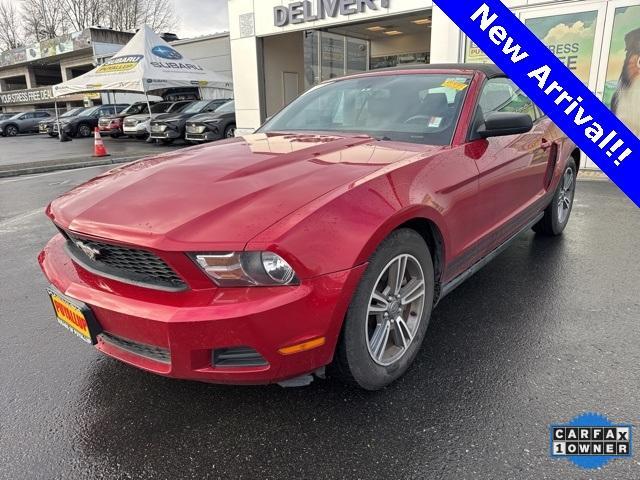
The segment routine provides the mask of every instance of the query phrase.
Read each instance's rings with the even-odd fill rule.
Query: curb
[[[113,165],[134,161],[149,155],[140,154],[128,157],[110,158],[105,158],[97,160],[88,160],[69,163],[61,163],[50,165],[39,165],[29,166],[22,168],[17,168],[4,170],[0,170],[0,178],[4,178],[25,175],[45,173],[57,171],[83,168],[96,166]]]

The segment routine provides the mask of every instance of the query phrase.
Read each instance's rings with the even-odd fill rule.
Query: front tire
[[[532,228],[536,233],[548,236],[558,236],[562,234],[568,223],[572,210],[575,193],[577,171],[577,167],[574,159],[570,158],[565,168],[564,173],[561,179],[551,202],[544,212],[544,217]]]
[[[234,124],[229,124],[225,129],[223,134],[225,139],[234,138],[235,136],[236,129],[236,125]]]
[[[92,132],[90,125],[82,124],[78,127],[77,131],[77,135],[81,138],[87,138],[91,136]]]
[[[401,229],[394,232],[382,242],[370,259],[369,264],[360,282],[347,313],[334,364],[334,373],[342,380],[368,390],[377,390],[385,387],[403,375],[411,365],[423,341],[432,311],[434,295],[434,272],[432,259],[427,244],[419,234],[409,229]]]
[[[14,137],[18,135],[19,131],[17,126],[13,125],[8,125],[5,130],[6,136],[10,137]]]

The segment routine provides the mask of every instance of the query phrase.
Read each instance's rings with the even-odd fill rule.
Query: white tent
[[[122,91],[147,93],[178,87],[199,87],[202,99],[230,98],[234,95],[231,80],[214,72],[206,70],[195,62],[185,57],[158,36],[155,32],[145,25],[123,48],[110,59],[89,72],[53,87],[53,97],[89,92],[112,91]]]

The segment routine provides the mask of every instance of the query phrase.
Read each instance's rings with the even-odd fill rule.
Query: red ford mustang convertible
[[[146,159],[109,171],[53,201],[46,212],[59,230],[38,258],[51,287],[49,293],[59,323],[106,354],[147,371],[172,377],[222,383],[300,385],[323,373],[327,365],[331,374],[368,390],[381,389],[402,375],[414,360],[426,334],[431,312],[439,300],[502,251],[519,233],[531,228],[543,235],[560,235],[569,220],[580,156],[574,144],[494,65],[432,65],[362,74],[326,82],[307,92],[272,118],[255,134]]]

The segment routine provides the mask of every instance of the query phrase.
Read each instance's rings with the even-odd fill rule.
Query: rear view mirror
[[[533,126],[533,122],[530,116],[524,113],[502,112],[494,112],[487,115],[483,125],[478,129],[477,134],[483,138],[513,135],[526,133],[532,130]]]

